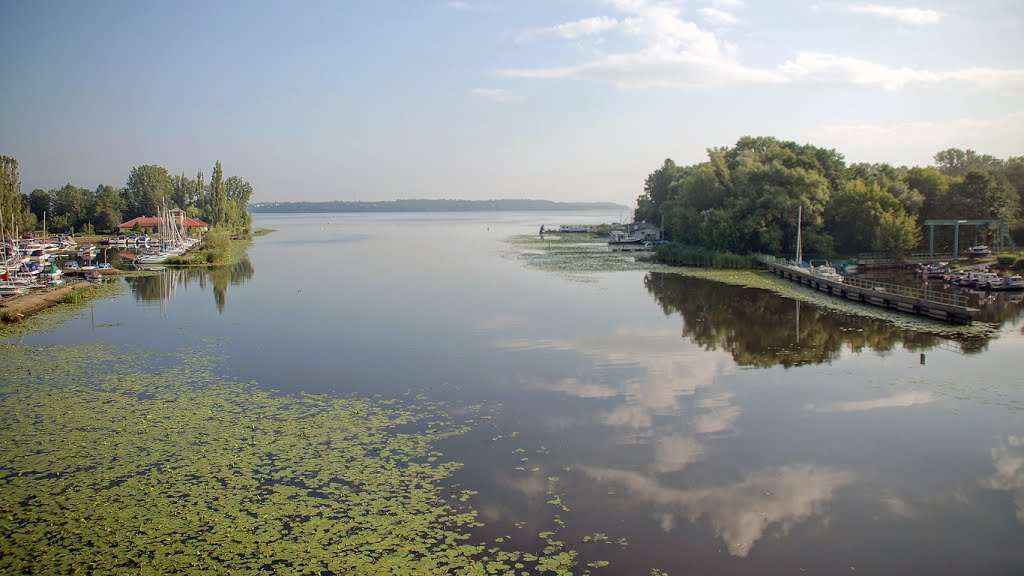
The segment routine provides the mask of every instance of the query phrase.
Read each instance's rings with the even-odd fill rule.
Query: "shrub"
[[[1018,260],[1017,256],[1013,254],[1001,254],[997,256],[997,262],[998,266],[1007,268],[1015,266]]]
[[[757,268],[757,262],[754,258],[748,255],[742,255],[726,252],[717,252],[702,247],[686,246],[674,243],[657,247],[652,259],[657,262],[678,266],[708,267],[717,268],[742,269]]]

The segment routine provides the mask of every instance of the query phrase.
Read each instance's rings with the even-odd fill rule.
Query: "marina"
[[[928,317],[952,323],[971,324],[978,309],[967,306],[968,298],[959,294],[949,294],[852,277],[841,277],[816,275],[813,271],[795,266],[783,260],[770,257],[761,257],[761,261],[771,273],[780,278],[841,298],[911,314]]]

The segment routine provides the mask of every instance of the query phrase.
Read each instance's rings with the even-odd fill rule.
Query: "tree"
[[[124,217],[130,219],[141,216],[156,216],[164,201],[170,197],[172,192],[171,180],[166,169],[155,165],[143,165],[132,168],[127,182],[121,193],[124,201],[125,209]]]
[[[12,217],[22,220],[22,198],[20,177],[17,160],[8,156],[0,156],[0,215],[4,220],[5,224],[9,223]]]
[[[956,215],[949,213],[947,194],[953,179],[945,175],[935,168],[929,167],[912,167],[904,175],[904,180],[909,189],[921,195],[922,203],[919,214],[922,219],[935,218],[948,218]]]
[[[51,192],[53,200],[51,217],[63,216],[67,222],[66,228],[81,228],[88,220],[91,201],[91,192],[68,183],[64,186]]]
[[[671,184],[680,177],[680,171],[671,159],[666,159],[661,167],[647,177],[644,187],[644,195],[638,199],[638,208],[634,215],[634,221],[657,223],[660,218],[662,208],[667,200]]]
[[[228,200],[240,202],[246,205],[248,204],[253,193],[252,185],[248,182],[237,176],[231,176],[225,180],[224,186]]]
[[[38,220],[42,220],[44,213],[51,210],[52,198],[49,192],[38,188],[33,190],[29,196],[29,210],[36,216]]]
[[[921,231],[913,217],[900,210],[896,210],[883,215],[876,230],[874,246],[875,250],[894,258],[902,258],[921,243]]]
[[[988,170],[997,168],[1001,165],[1002,161],[990,155],[980,155],[975,151],[971,149],[964,150],[955,148],[949,148],[935,154],[934,159],[939,171],[948,176],[962,177],[971,171]]]
[[[122,221],[123,202],[118,190],[112,186],[100,184],[93,193],[93,206],[90,221],[97,229],[105,231],[114,231]]]
[[[224,185],[226,192],[228,207],[228,221],[229,225],[246,233],[251,232],[251,216],[248,212],[248,205],[253,193],[252,185],[248,182],[236,176],[231,176],[226,180]]]
[[[876,232],[884,216],[897,211],[901,206],[897,199],[876,182],[868,184],[859,179],[846,181],[843,189],[833,196],[826,210],[826,227],[831,231],[836,243],[836,248],[843,254],[853,254],[870,250],[875,242]]]
[[[951,211],[959,218],[998,218],[1009,219],[1015,214],[1018,200],[1016,193],[1001,179],[995,177],[987,171],[971,170],[966,174],[962,180],[953,184],[950,189],[949,200]]]
[[[190,202],[190,206],[198,207],[200,214],[205,214],[207,210],[206,186],[205,183],[204,173],[200,170],[197,174],[193,191],[193,195]]]
[[[223,173],[221,165],[218,159],[215,164],[213,173],[211,177],[209,196],[209,204],[207,218],[210,224],[214,226],[224,224],[226,220],[227,202],[226,193],[223,180]]]
[[[172,188],[171,199],[175,206],[184,210],[188,207],[195,187],[195,183],[183,173],[179,176],[175,176],[171,178],[171,184]]]

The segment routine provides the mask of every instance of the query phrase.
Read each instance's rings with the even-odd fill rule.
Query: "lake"
[[[1024,566],[1024,304],[1006,294],[986,303],[984,326],[961,332],[936,323],[864,317],[754,288],[643,268],[588,271],[547,269],[531,258],[544,246],[509,238],[533,236],[541,226],[619,221],[618,213],[256,214],[255,225],[277,231],[255,239],[247,259],[229,268],[172,272],[124,281],[130,286],[120,297],[99,301],[52,331],[16,338],[23,346],[101,342],[164,353],[215,344],[227,375],[272,391],[393,396],[411,392],[462,405],[481,405],[486,415],[467,433],[442,440],[443,454],[463,464],[454,481],[476,492],[466,500],[480,514],[479,536],[523,546],[556,516],[561,539],[579,550],[583,561],[608,560],[595,574],[647,574],[656,569],[672,574],[1021,574]]]

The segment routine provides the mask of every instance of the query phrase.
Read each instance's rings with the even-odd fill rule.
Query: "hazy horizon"
[[[668,157],[683,165],[704,161],[707,148],[733,145],[741,135],[769,136],[836,149],[850,161],[930,166],[934,152],[955,146],[1001,157],[1022,155],[1019,136],[1024,122],[1019,96],[1024,85],[1024,5],[1011,0],[872,2],[577,0],[556,3],[527,0],[516,2],[223,2],[137,3],[124,1],[13,3],[0,24],[0,43],[9,59],[0,80],[0,104],[5,112],[0,151],[19,160],[24,192],[63,186],[123,185],[132,166],[157,163],[175,174],[210,173],[215,161],[254,184],[253,201],[379,201],[414,198],[475,200],[517,198],[633,204],[647,176]]]

